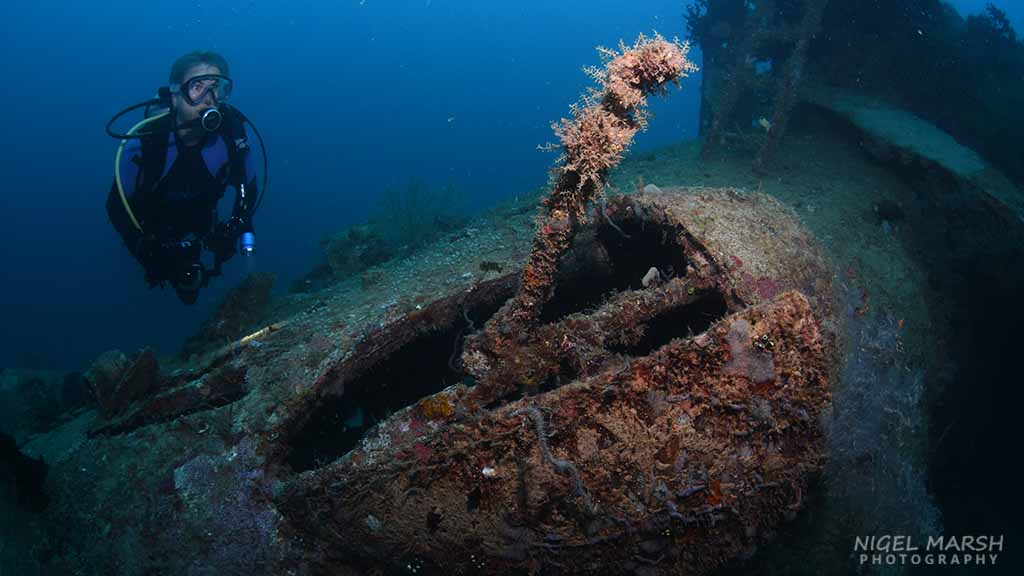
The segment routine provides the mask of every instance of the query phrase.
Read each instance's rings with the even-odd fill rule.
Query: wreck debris
[[[227,366],[205,373],[195,379],[182,383],[180,379],[164,378],[159,393],[153,392],[137,399],[133,404],[92,428],[88,433],[92,436],[103,434],[116,434],[126,432],[142,426],[167,421],[202,410],[207,410],[235,402],[245,394],[244,382],[245,374],[244,370],[234,366]]]
[[[403,406],[393,406],[342,450],[311,455],[306,443],[332,444],[331,423],[363,421],[347,407],[370,402],[371,384],[358,375],[381,367],[376,380],[384,387],[407,361],[392,355],[412,340],[393,331],[352,360],[325,367],[314,388],[321,391],[282,424],[285,442],[270,457],[293,470],[275,504],[316,558],[339,558],[364,569],[532,571],[549,567],[589,574],[639,564],[658,565],[675,574],[704,573],[770,539],[779,524],[801,506],[812,475],[822,467],[825,446],[819,420],[830,404],[829,384],[834,370],[834,342],[828,315],[830,283],[818,251],[793,218],[769,198],[726,190],[659,190],[598,202],[600,217],[585,226],[588,203],[602,192],[605,175],[642,124],[644,95],[691,68],[678,45],[642,39],[595,73],[606,89],[557,129],[567,155],[544,208],[518,291],[474,333],[466,336],[460,363],[469,377]],[[604,293],[589,285],[582,296],[573,289],[597,277],[607,282]],[[442,327],[456,325],[458,315],[431,311]],[[424,388],[409,376],[401,394],[422,394]],[[668,272],[660,284],[649,281],[650,264]]]
[[[745,201],[734,192],[709,194],[665,192],[610,198],[605,209],[629,232],[629,240],[606,227],[598,227],[599,246],[613,255],[614,265],[623,276],[613,296],[602,295],[589,314],[559,305],[560,288],[551,288],[555,299],[542,309],[541,320],[549,320],[548,308],[561,310],[558,321],[534,322],[529,329],[515,328],[497,314],[481,331],[467,338],[464,366],[477,379],[472,395],[479,405],[486,407],[525,389],[534,390],[600,371],[606,363],[620,361],[624,352],[649,350],[666,342],[651,338],[665,322],[687,318],[679,335],[700,334],[715,320],[744,306],[766,301],[788,288],[797,288],[812,296],[828,315],[828,268],[811,247],[814,242],[795,224],[774,223],[767,231],[755,213],[759,205],[766,209],[771,201],[759,195]],[[645,253],[677,276],[649,289],[642,286],[643,264],[631,272],[626,261]],[[729,206],[731,223],[727,234],[706,229],[719,218],[709,218]],[[751,251],[753,246],[772,250],[771,257]],[[773,270],[763,266],[768,261],[787,263]],[[705,245],[702,235],[716,239],[712,245]],[[573,250],[584,250],[582,235]]]
[[[621,53],[605,50],[601,52],[607,59],[604,69],[592,69],[590,74],[602,84],[602,89],[593,100],[586,99],[583,106],[573,106],[573,120],[564,119],[554,128],[564,150],[563,163],[555,172],[552,193],[545,201],[541,227],[534,239],[534,247],[522,277],[523,281],[518,294],[500,316],[520,325],[536,318],[541,306],[549,299],[558,260],[569,249],[576,226],[590,201],[602,193],[607,171],[618,163],[636,132],[646,126],[646,99],[648,94],[664,92],[666,83],[677,81],[696,69],[687,59],[688,46],[668,42],[658,36],[649,40],[641,36],[632,47],[621,46]]]
[[[960,144],[948,133],[919,116],[885,102],[817,84],[809,84],[802,91],[802,96],[806,102],[834,114],[854,127],[861,135],[861,146],[878,161],[904,167],[917,165],[926,169],[936,167],[949,174],[962,194],[974,197],[1008,225],[1017,226],[1024,221],[1024,200],[1017,188],[1007,177],[973,150]],[[876,207],[876,214],[881,222],[893,222],[903,217],[901,208],[897,205]]]
[[[596,573],[654,564],[668,573],[705,573],[767,541],[801,504],[824,457],[819,419],[828,405],[832,366],[827,271],[813,242],[792,214],[769,197],[730,190],[649,188],[642,194],[609,198],[605,209],[625,235],[596,218],[580,229],[523,348],[521,362],[461,350],[462,335],[486,324],[515,292],[517,269],[495,279],[466,284],[436,299],[371,324],[317,365],[300,389],[280,383],[282,350],[301,352],[306,333],[324,328],[321,308],[293,318],[257,339],[206,358],[206,365],[165,375],[155,394],[92,432],[109,436],[109,442],[90,441],[90,451],[125,442],[131,429],[139,439],[175,434],[214,446],[249,445],[262,461],[238,472],[266,484],[256,497],[238,492],[248,510],[268,522],[265,534],[282,558],[275,568],[300,565],[305,573],[417,570],[512,572],[544,569]],[[464,369],[512,375],[512,391],[482,406]],[[641,278],[652,265],[665,274],[664,283],[644,289]],[[162,507],[184,494],[176,483],[167,498]],[[182,460],[161,458],[163,465],[180,467]],[[203,497],[214,503],[224,495],[214,491]],[[68,462],[62,473],[82,468],[77,462]]]
[[[180,417],[230,404],[245,396],[246,368],[233,362],[246,346],[259,346],[259,341],[289,325],[289,321],[281,321],[264,327],[207,355],[205,363],[194,369],[177,370],[169,374],[162,374],[151,351],[143,350],[131,367],[122,353],[115,350],[101,356],[85,376],[96,392],[101,414],[105,419],[90,429],[89,436],[125,433],[145,425],[169,421]]]
[[[515,382],[508,394],[491,396],[484,405],[476,388],[461,380],[413,401],[431,378],[429,368],[418,367],[422,382],[408,381],[408,399],[395,401],[391,413],[348,440],[343,450],[295,459],[315,442],[328,446],[343,439],[331,423],[345,418],[344,406],[368,405],[385,382],[398,393],[388,373],[412,360],[393,349],[374,359],[378,369],[353,360],[326,367],[316,389],[345,391],[297,409],[283,424],[284,443],[271,447],[271,459],[291,467],[275,505],[300,538],[315,545],[314,557],[339,558],[361,569],[469,570],[481,564],[500,572],[559,565],[583,574],[660,558],[668,574],[704,573],[767,542],[800,505],[825,457],[820,420],[830,403],[829,385],[834,367],[834,332],[829,320],[829,270],[812,241],[793,216],[772,198],[730,190],[652,188],[648,193],[608,199],[607,207],[627,236],[596,220],[579,231],[573,252],[606,254],[587,263],[612,269],[602,299],[582,303],[568,289],[575,277],[592,278],[579,266],[561,267],[552,298],[514,356],[506,360],[474,349],[462,356],[467,369]],[[467,302],[448,301],[448,312],[426,312],[454,335],[465,325]],[[640,280],[652,261],[661,270],[678,270],[662,284],[644,289]],[[473,324],[493,321],[495,308],[467,313]],[[392,331],[381,335],[382,343],[413,341]],[[431,354],[449,369],[447,348],[437,346]],[[640,253],[649,255],[642,264],[630,256]]]
[[[426,568],[467,571],[480,558],[494,571],[507,571],[554,563],[593,573],[643,555],[654,539],[670,574],[703,573],[766,539],[807,491],[810,474],[822,465],[823,439],[817,420],[829,403],[827,351],[806,297],[790,291],[767,303],[725,318],[708,331],[708,340],[676,339],[652,353],[558,388],[467,417],[456,417],[470,394],[460,385],[441,393],[452,409],[437,422],[413,405],[376,426],[355,449],[334,462],[290,480],[278,507],[308,538],[370,567],[414,560]],[[727,369],[737,346],[727,336],[737,323],[746,323],[754,333],[770,333],[777,344],[771,354],[778,377],[758,383],[758,371]],[[764,354],[746,341],[743,354]],[[380,525],[375,531],[367,519],[373,517]]]
[[[753,4],[752,9],[736,9],[736,2],[706,2],[706,14],[690,13],[690,27],[701,46],[705,60],[701,126],[705,133],[704,152],[722,144],[756,148],[755,169],[763,169],[786,131],[790,113],[798,101],[809,44],[819,29],[828,0],[808,0],[793,6],[777,0],[763,0]]]
[[[86,373],[84,377],[93,390],[102,416],[107,419],[116,417],[123,413],[132,403],[145,398],[156,390],[159,384],[159,365],[152,350],[145,349],[138,352],[135,358],[131,361],[119,350],[108,351],[99,357]]]

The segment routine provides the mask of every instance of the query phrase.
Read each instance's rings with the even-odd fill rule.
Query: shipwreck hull
[[[754,549],[800,506],[810,475],[822,465],[823,445],[818,420],[829,401],[827,358],[817,324],[805,298],[789,291],[771,302],[724,319],[703,335],[673,342],[616,370],[510,403],[476,418],[450,423],[466,390],[456,386],[395,415],[341,460],[293,481],[280,509],[342,558],[360,557],[447,569],[487,568],[499,572],[548,564],[601,573],[610,565],[665,563],[666,573],[700,573]],[[774,343],[771,353],[753,346],[765,334]]]
[[[451,372],[476,376],[408,403],[353,441],[324,429],[355,401],[394,393],[366,374],[400,362],[396,350],[427,337],[422,325],[453,326],[469,315],[491,314],[510,290],[512,274],[431,304],[373,336],[372,355],[345,355],[323,369],[311,392],[295,403],[266,446],[273,472],[283,483],[274,500],[293,542],[301,542],[312,564],[388,571],[614,573],[651,570],[680,574],[701,573],[751,553],[801,508],[810,483],[825,459],[822,420],[830,405],[829,385],[836,365],[829,270],[814,243],[792,215],[768,197],[713,189],[649,190],[609,200],[602,215],[579,234],[540,325],[528,333],[506,334],[487,343],[467,334],[461,364],[447,359]],[[322,449],[316,457],[294,458],[314,434]],[[641,283],[641,272],[652,267],[659,271]],[[346,447],[323,450],[334,440]]]
[[[822,428],[837,359],[831,268],[792,212],[768,196],[727,189],[687,188],[661,190],[649,185],[643,192],[608,198],[573,234],[569,252],[551,260],[555,284],[527,329],[500,321],[523,284],[533,223],[524,209],[504,214],[338,288],[298,298],[257,331],[169,372],[158,371],[148,353],[98,362],[95,374],[109,374],[106,419],[90,412],[31,446],[52,465],[46,484],[55,573],[87,566],[95,573],[352,574],[411,573],[702,573],[750,554],[798,512],[824,459]],[[112,539],[134,545],[110,549]]]

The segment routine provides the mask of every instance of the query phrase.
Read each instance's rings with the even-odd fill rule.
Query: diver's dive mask
[[[203,74],[191,78],[180,84],[171,84],[170,89],[171,93],[180,94],[189,105],[196,106],[205,101],[207,97],[212,95],[215,104],[226,101],[230,95],[234,82],[228,77],[217,74]]]
[[[212,99],[213,107],[205,111],[200,117],[178,126],[178,128],[190,129],[200,126],[208,132],[214,132],[219,129],[223,121],[223,115],[218,105],[224,102],[230,95],[233,85],[230,78],[217,74],[203,74],[191,78],[180,84],[172,84],[169,91],[173,94],[179,94],[190,106],[197,106]]]

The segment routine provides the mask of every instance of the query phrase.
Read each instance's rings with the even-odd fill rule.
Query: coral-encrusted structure
[[[581,106],[573,106],[573,120],[563,119],[554,127],[564,153],[553,175],[552,191],[544,203],[540,227],[534,239],[534,245],[518,294],[500,314],[509,321],[522,325],[536,318],[540,307],[548,300],[559,258],[568,250],[578,223],[590,201],[603,193],[607,171],[618,163],[636,133],[646,126],[646,99],[649,94],[664,92],[666,83],[675,82],[697,68],[687,59],[688,46],[668,42],[659,37],[649,40],[641,35],[632,47],[620,46],[621,52],[601,51],[607,60],[605,68],[590,69],[591,76],[599,81],[601,88]]]
[[[687,58],[688,46],[669,42],[658,36],[648,40],[642,34],[632,47],[620,46],[620,51],[600,50],[606,61],[604,68],[591,68],[587,70],[601,87],[584,100],[584,106],[573,106],[573,120],[562,119],[554,128],[564,153],[553,172],[552,189],[540,215],[531,253],[522,276],[519,290],[482,332],[470,340],[468,354],[477,358],[487,356],[513,360],[522,344],[510,344],[510,335],[521,340],[533,326],[543,307],[551,298],[558,265],[572,244],[590,202],[596,199],[602,202],[608,170],[616,165],[638,131],[646,127],[646,103],[648,95],[664,93],[666,84],[677,81],[697,69]],[[478,381],[477,391],[478,401],[484,403],[501,394],[518,381],[507,377],[493,378],[489,370],[475,362],[467,365]]]
[[[366,567],[410,564],[448,571],[481,569],[496,573],[547,566],[585,573],[655,564],[672,574],[702,573],[755,549],[801,506],[810,478],[822,467],[824,447],[820,420],[830,404],[829,386],[834,368],[834,334],[828,314],[831,291],[827,269],[807,235],[771,199],[729,191],[697,189],[662,191],[649,187],[648,193],[610,199],[606,209],[618,225],[597,225],[580,233],[576,250],[606,252],[611,284],[626,283],[593,310],[573,312],[539,325],[524,339],[520,358],[500,363],[467,354],[466,363],[522,385],[482,407],[475,389],[457,384],[397,412],[377,426],[353,450],[288,482],[278,508],[316,545],[318,554],[358,558]],[[656,287],[639,287],[640,269],[652,264],[666,270],[667,281]],[[596,273],[563,270],[556,293]],[[730,223],[755,227],[733,229]]]
[[[432,421],[414,407],[376,429],[359,450],[291,485],[281,504],[286,515],[301,522],[310,536],[338,552],[369,557],[385,564],[392,550],[404,550],[403,558],[450,570],[485,566],[496,574],[543,564],[570,566],[581,572],[601,573],[609,566],[664,562],[666,574],[699,574],[752,550],[773,534],[782,520],[801,507],[809,475],[822,465],[822,441],[818,420],[829,399],[825,349],[806,298],[790,291],[773,302],[730,317],[695,339],[676,340],[652,354],[540,396],[509,404],[463,423]],[[729,340],[731,332],[768,334],[775,346],[770,352],[758,348],[754,339]]]

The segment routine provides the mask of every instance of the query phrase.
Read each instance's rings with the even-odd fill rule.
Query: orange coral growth
[[[717,505],[721,503],[722,499],[721,482],[717,479],[713,479],[710,483],[709,489],[707,493],[707,500],[710,505]]]
[[[555,171],[555,179],[550,197],[545,203],[547,220],[540,223],[531,256],[524,272],[521,290],[509,312],[513,322],[534,319],[539,309],[550,297],[550,288],[558,261],[571,244],[575,232],[574,221],[582,219],[588,203],[603,191],[608,171],[618,164],[637,132],[645,128],[646,94],[664,92],[666,83],[676,81],[697,69],[687,58],[689,47],[685,44],[667,41],[657,35],[649,39],[641,34],[631,48],[620,42],[620,52],[598,48],[606,62],[605,68],[591,68],[587,71],[602,87],[572,107],[572,120],[562,119],[552,127],[561,142],[563,153],[561,164]]]
[[[610,62],[606,65],[607,75],[604,81],[607,98],[625,109],[646,105],[645,93],[664,92],[664,84],[697,71],[697,67],[687,59],[688,45],[668,42],[656,35],[654,39],[648,40],[641,34],[632,49],[620,44],[621,54],[609,53],[612,57]]]
[[[448,419],[454,415],[455,408],[450,398],[445,394],[439,394],[422,399],[419,405],[420,410],[426,418],[431,420]]]
[[[581,184],[603,178],[604,173],[617,164],[638,130],[636,125],[604,108],[597,106],[590,106],[574,110],[573,121],[562,119],[560,124],[554,127],[556,134],[562,142],[566,157],[563,170],[573,171],[579,174]]]
[[[583,106],[572,106],[572,120],[564,119],[552,126],[561,143],[564,153],[563,172],[576,175],[556,187],[551,195],[567,197],[576,214],[581,214],[593,194],[601,191],[608,170],[616,165],[638,131],[646,127],[646,94],[663,93],[668,82],[675,82],[698,69],[687,59],[688,45],[667,41],[657,35],[650,40],[641,34],[631,48],[620,43],[620,52],[598,48],[606,61],[605,68],[587,68],[588,73],[600,83],[602,89],[591,92],[596,98],[584,97]],[[580,193],[589,184],[594,186],[586,193]]]

